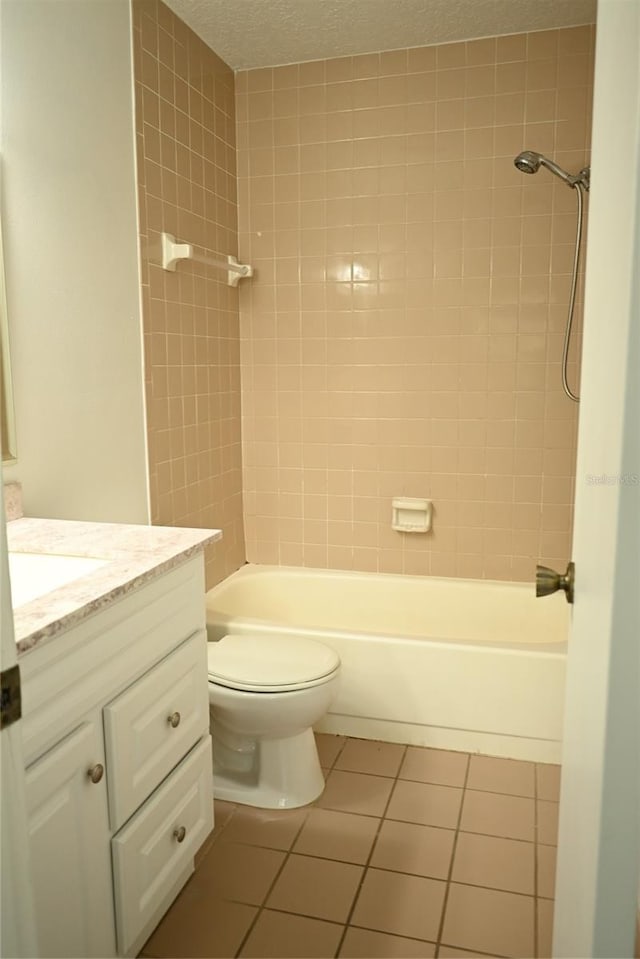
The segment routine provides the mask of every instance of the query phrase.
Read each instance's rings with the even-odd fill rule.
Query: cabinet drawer
[[[195,853],[213,827],[213,808],[211,738],[208,734],[184,759],[167,780],[147,801],[126,826],[112,839],[112,852],[119,955],[137,952],[180,890],[185,869],[191,871]],[[180,842],[176,833],[183,829],[184,837]]]
[[[200,630],[104,708],[104,720],[107,762],[109,773],[109,807],[112,830],[118,830],[204,733],[208,732],[209,718],[206,652],[206,634]]]

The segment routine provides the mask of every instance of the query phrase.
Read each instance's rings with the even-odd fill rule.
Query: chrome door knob
[[[573,562],[569,562],[566,570],[564,574],[560,574],[551,568],[537,564],[536,571],[536,596],[540,597],[552,594],[559,590],[563,590],[568,603],[572,604],[574,600],[574,589],[575,567]]]

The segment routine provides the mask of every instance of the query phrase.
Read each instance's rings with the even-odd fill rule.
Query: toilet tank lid
[[[208,644],[208,673],[213,682],[217,679],[231,683],[236,682],[245,686],[249,684],[255,687],[279,687],[294,686],[323,678],[335,671],[341,663],[336,651],[320,643],[309,639],[263,635],[227,635],[219,641]]]

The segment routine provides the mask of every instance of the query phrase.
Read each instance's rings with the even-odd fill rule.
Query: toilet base
[[[263,739],[254,741],[250,768],[242,768],[245,763],[232,763],[223,761],[228,748],[219,742],[216,750],[215,731],[213,746],[213,784],[214,798],[269,809],[283,809],[296,808],[313,802],[323,791],[325,783],[318,757],[313,730],[309,728],[293,736],[281,739]],[[245,758],[248,751],[243,750]]]

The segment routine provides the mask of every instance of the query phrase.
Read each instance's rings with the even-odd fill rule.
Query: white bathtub
[[[560,762],[569,609],[562,593],[536,600],[533,585],[483,581],[246,565],[207,594],[207,624],[210,642],[226,634],[273,633],[316,638],[336,650],[342,659],[341,688],[329,714],[318,727],[319,731],[545,762]]]

